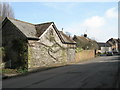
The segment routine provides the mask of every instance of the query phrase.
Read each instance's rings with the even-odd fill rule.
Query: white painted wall
[[[112,52],[112,47],[101,47],[101,53],[110,52]]]

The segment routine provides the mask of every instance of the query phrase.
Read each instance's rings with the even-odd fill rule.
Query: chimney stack
[[[63,29],[62,27],[62,31],[63,33]]]
[[[87,34],[84,34],[84,37],[87,37]]]

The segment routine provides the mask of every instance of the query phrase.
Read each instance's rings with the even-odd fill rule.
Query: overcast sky
[[[20,20],[36,24],[47,22],[51,22],[51,21],[55,22],[56,26],[60,31],[63,27],[64,28],[63,32],[68,32],[72,35],[81,35],[85,33],[87,33],[89,37],[98,41],[102,42],[106,42],[108,39],[113,38],[118,38],[118,20],[117,16],[118,12],[118,3],[116,2],[55,2],[32,2],[12,2],[10,3],[13,9],[15,14],[15,18]]]

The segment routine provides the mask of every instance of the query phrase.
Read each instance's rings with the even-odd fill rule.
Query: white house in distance
[[[106,43],[98,42],[98,46],[99,46],[98,52],[102,53],[111,52],[112,52],[112,48],[110,44]]]
[[[119,53],[120,51],[120,39],[118,38],[119,39],[112,38],[110,39],[106,42],[106,43],[110,44],[112,48],[113,53]]]

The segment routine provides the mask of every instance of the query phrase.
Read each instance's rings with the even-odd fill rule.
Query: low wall
[[[94,58],[95,56],[95,51],[93,50],[84,50],[80,52],[77,52],[75,55],[75,61],[77,62],[85,60]]]

